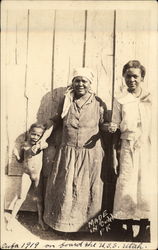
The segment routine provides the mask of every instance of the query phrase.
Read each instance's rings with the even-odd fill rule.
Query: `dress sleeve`
[[[99,101],[100,103],[100,109],[99,113],[100,111],[100,116],[99,123],[100,125],[105,123],[108,122],[108,116],[107,107],[105,103],[100,99]]]
[[[61,116],[63,108],[64,100],[64,98],[63,98],[58,105],[58,106],[55,113],[53,115],[49,120],[47,123],[47,128],[49,128],[53,125],[54,128],[56,128],[61,125],[62,125],[62,120]]]
[[[114,101],[113,107],[112,118],[112,122],[118,125],[118,128],[121,122],[121,105],[115,98]]]

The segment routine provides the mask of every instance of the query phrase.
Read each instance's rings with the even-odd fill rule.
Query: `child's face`
[[[141,70],[138,68],[128,68],[130,69],[126,69],[128,70],[126,71],[124,76],[127,87],[128,85],[128,90],[131,92],[135,91],[140,85],[140,84],[143,79],[141,76]]]
[[[42,128],[38,128],[34,127],[29,133],[29,141],[31,145],[35,145],[38,140],[42,137],[43,133],[44,132]]]

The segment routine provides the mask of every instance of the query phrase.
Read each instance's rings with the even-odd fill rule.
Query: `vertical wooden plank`
[[[18,16],[16,23],[16,49],[15,47],[16,55],[16,64],[21,65],[26,65],[27,53],[26,51],[27,47],[27,42],[28,36],[27,32],[28,28],[28,10],[24,10],[24,11],[19,10],[17,14]]]
[[[37,118],[38,110],[40,106],[41,101],[44,95],[51,91],[52,67],[52,48],[53,38],[54,16],[54,11],[50,10],[30,10],[29,34],[28,53],[28,60],[26,86],[26,95],[28,99],[28,110],[27,125],[27,129],[32,123],[36,122]]]
[[[95,76],[95,82],[92,87],[97,94],[105,101],[109,109],[111,108],[112,81],[112,73],[113,51],[113,26],[114,12],[110,10],[110,11],[105,10],[97,11],[92,11],[88,10],[87,23],[86,49],[85,65],[93,69]]]
[[[130,60],[134,60],[134,59],[138,60],[147,68],[148,68],[149,56],[149,42],[150,22],[145,21],[150,19],[149,18],[150,14],[148,10],[118,10],[117,12],[116,29],[116,64],[115,71],[116,69],[115,88],[117,94],[124,85],[122,77],[122,71],[124,64],[128,62]],[[148,76],[146,76],[144,85],[147,86],[148,78]]]
[[[72,72],[73,68],[82,66],[83,54],[84,27],[84,23],[85,19],[84,11],[74,10],[58,10],[56,13],[56,17],[55,40],[55,44],[54,67],[54,88],[57,88],[66,86],[70,83],[70,79]]]
[[[149,24],[149,38],[148,36],[149,42],[149,58],[147,71],[148,81],[148,87],[152,94],[153,103],[152,106],[156,113],[157,107],[157,91],[155,91],[157,88],[157,79],[158,75],[156,74],[157,70],[158,61],[157,50],[156,51],[158,39],[157,38],[157,26],[156,17],[155,13],[156,9],[155,10],[150,12],[150,20],[148,24]],[[154,116],[157,117],[157,114]],[[154,132],[154,129],[153,130]],[[157,132],[157,129],[156,130]]]
[[[7,39],[9,42],[9,46],[7,48],[6,59],[7,57],[6,63],[9,64],[15,64],[15,56],[16,40],[16,26],[17,14],[16,16],[17,12],[16,11],[8,10],[8,22],[7,35]]]
[[[9,142],[9,165],[8,174],[18,174],[20,170],[19,164],[15,160],[12,154],[13,147],[16,140],[21,134],[25,132],[25,127],[26,119],[25,121],[26,114],[25,116],[26,108],[26,101],[24,97],[25,75],[26,53],[27,29],[27,10],[19,11],[14,11],[8,10],[8,22],[7,41],[6,50],[7,48],[6,77],[7,104],[7,114],[8,118],[7,122]],[[20,49],[20,55],[18,53]]]
[[[1,63],[2,61],[1,68],[1,122],[2,120],[1,127],[1,140],[3,143],[3,147],[1,147],[1,166],[2,164],[1,171],[1,175],[3,176],[6,171],[7,173],[8,161],[9,157],[8,152],[9,142],[8,131],[8,127],[7,129],[8,124],[7,119],[8,121],[7,107],[7,103],[6,98],[7,94],[6,89],[6,77],[7,53],[7,41],[8,21],[8,10],[6,10],[2,12],[1,21]],[[3,182],[5,181],[3,180],[2,180]]]
[[[149,76],[148,71],[149,67],[150,49],[149,51],[150,33],[151,30],[150,27],[151,14],[149,10],[143,10],[139,16],[139,26],[137,23],[136,34],[136,41],[135,58],[137,58],[145,66],[146,70],[146,74],[144,84],[145,88],[149,86],[148,80],[149,82]],[[147,21],[148,20],[150,21]]]
[[[112,110],[110,120],[111,122],[112,116],[114,101],[115,85],[115,67],[116,51],[116,10],[114,10],[114,14],[113,29],[113,67],[112,82],[112,92],[111,107],[111,112]]]
[[[82,66],[85,67],[85,63],[86,49],[86,44],[87,30],[87,15],[88,11],[86,9],[85,12],[85,22],[84,33],[84,37],[83,52],[83,61]]]

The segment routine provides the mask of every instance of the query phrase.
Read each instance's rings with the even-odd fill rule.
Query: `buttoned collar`
[[[75,98],[74,101],[79,108],[83,108],[84,106],[89,104],[93,101],[95,96],[94,93],[92,93],[89,98],[85,101],[86,102],[80,105],[77,101]]]

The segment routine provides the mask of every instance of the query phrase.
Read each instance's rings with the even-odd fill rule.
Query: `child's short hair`
[[[46,130],[46,126],[44,124],[38,123],[34,123],[30,126],[29,131],[29,132],[34,128],[41,128],[44,132]]]

